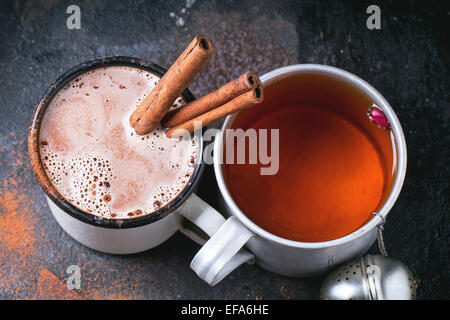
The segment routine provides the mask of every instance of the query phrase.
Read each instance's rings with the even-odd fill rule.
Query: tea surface
[[[290,95],[279,88],[270,86],[265,89],[267,99],[263,103],[261,108],[256,107],[239,114],[233,125],[234,128],[279,129],[279,172],[274,175],[260,175],[261,165],[243,164],[225,164],[226,180],[233,198],[242,211],[254,222],[264,229],[274,234],[288,239],[307,242],[318,242],[339,238],[357,229],[367,222],[382,202],[389,186],[392,167],[392,148],[390,144],[389,132],[379,128],[367,119],[366,107],[351,109],[352,118],[343,112],[337,112],[339,99],[325,100],[294,101],[283,98]],[[314,92],[313,80],[308,88]],[[355,103],[365,103],[356,98]]]

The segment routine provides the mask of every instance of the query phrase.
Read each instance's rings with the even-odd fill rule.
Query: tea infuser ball
[[[360,258],[355,259],[340,266],[333,271],[325,278],[320,291],[320,299],[327,300],[413,300],[416,296],[417,282],[409,270],[404,264],[397,260],[387,256],[381,232],[382,228],[378,228],[378,242],[382,255],[366,255]]]

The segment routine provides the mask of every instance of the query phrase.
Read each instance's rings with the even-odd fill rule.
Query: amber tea
[[[393,146],[389,129],[384,129],[370,120],[367,113],[370,108],[376,107],[368,96],[342,79],[318,73],[290,76],[265,87],[265,99],[262,104],[239,113],[232,124],[232,129],[279,129],[279,169],[276,175],[260,175],[261,164],[225,164],[225,177],[231,194],[236,203],[248,218],[267,231],[287,239],[306,242],[320,242],[334,239],[347,235],[365,224],[382,204],[389,192],[393,166]]]

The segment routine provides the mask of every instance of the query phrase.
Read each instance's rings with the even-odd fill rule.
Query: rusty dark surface
[[[43,193],[33,175],[26,150],[27,131],[36,104],[50,83],[74,65],[100,57],[117,55],[137,57],[168,67],[197,33],[207,34],[215,43],[216,53],[189,88],[198,97],[249,70],[261,75],[275,68],[296,63],[319,63],[340,67],[365,79],[382,93],[394,108],[403,126],[408,148],[408,170],[402,193],[389,215],[385,229],[385,241],[389,253],[409,266],[420,281],[418,299],[449,299],[449,171],[449,37],[450,5],[445,1],[255,1],[75,1],[81,7],[81,30],[69,30],[66,26],[66,8],[72,1],[2,1],[0,5],[0,163],[0,299],[31,299],[43,295],[40,278],[48,270],[64,283],[68,276],[66,269],[73,264],[81,268],[81,288],[76,294],[92,299],[317,299],[322,278],[294,279],[278,276],[255,266],[244,265],[215,287],[210,287],[196,277],[188,266],[199,247],[179,233],[160,246],[138,255],[116,256],[99,253],[84,247],[73,240],[59,227],[51,215]],[[207,167],[200,183],[198,194],[213,205],[217,205],[217,188],[212,167]],[[367,30],[366,25],[366,7],[377,3],[381,9],[381,30]],[[369,252],[377,253],[375,244]]]

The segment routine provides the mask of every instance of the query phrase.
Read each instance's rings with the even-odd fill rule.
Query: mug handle
[[[244,226],[240,222],[236,217],[231,217],[227,220],[217,211],[193,193],[183,204],[179,210],[179,214],[186,218],[210,237],[208,241],[200,236],[193,230],[188,227],[182,225],[179,231],[193,240],[203,246],[193,259],[190,266],[197,274],[198,276],[212,286],[219,282],[235,269],[246,262],[252,264],[254,261],[254,255],[243,248],[245,244],[254,234]]]

